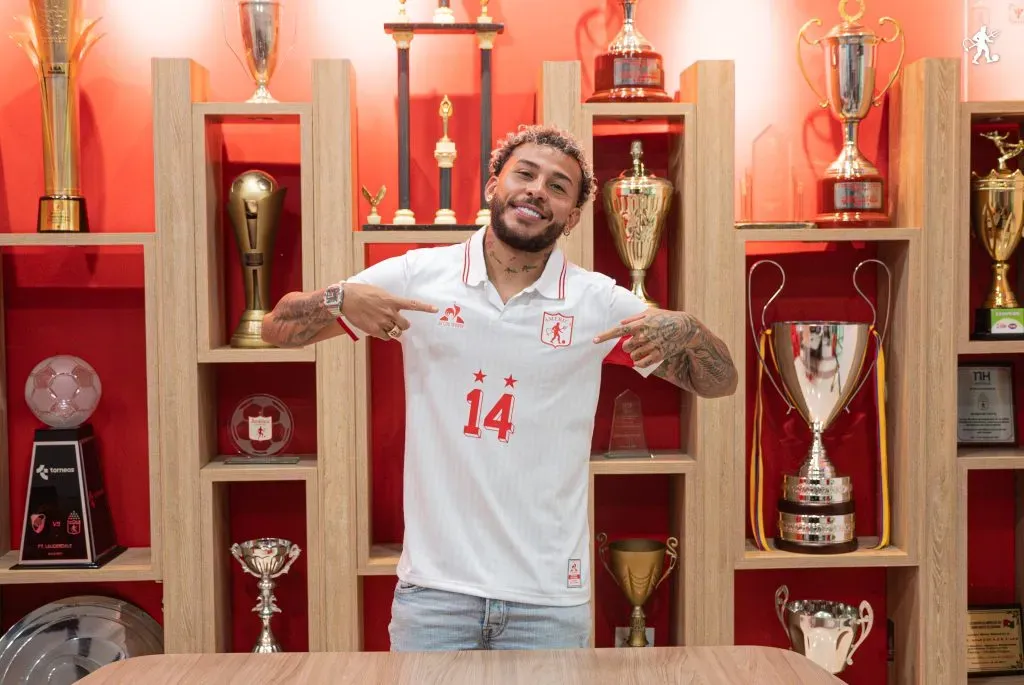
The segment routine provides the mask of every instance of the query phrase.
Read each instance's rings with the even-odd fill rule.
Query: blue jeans
[[[590,603],[571,607],[543,606],[489,599],[427,588],[398,581],[394,595],[389,631],[392,651],[449,651],[486,649],[507,650],[588,648],[591,630]]]

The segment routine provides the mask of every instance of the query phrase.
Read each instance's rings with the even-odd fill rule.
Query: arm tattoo
[[[263,339],[280,347],[299,347],[304,345],[335,319],[323,304],[323,289],[310,293],[290,293],[281,299],[269,316],[264,318],[263,329]]]
[[[646,319],[642,331],[644,344],[654,344],[662,353],[665,358],[653,374],[702,397],[720,397],[730,395],[736,390],[738,376],[727,346],[694,317],[686,313],[669,311],[653,314]]]

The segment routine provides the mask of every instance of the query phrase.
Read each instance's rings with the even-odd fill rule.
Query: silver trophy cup
[[[825,554],[846,553],[857,549],[852,479],[839,473],[827,454],[822,439],[824,433],[848,405],[870,375],[875,362],[862,374],[866,353],[875,321],[875,308],[857,285],[857,273],[868,262],[878,263],[888,275],[891,294],[891,273],[884,263],[875,259],[861,261],[852,274],[854,287],[872,310],[871,324],[832,320],[782,321],[770,325],[774,354],[770,354],[783,387],[766,371],[767,376],[791,411],[795,408],[811,430],[812,440],[806,457],[797,472],[784,476],[778,507],[778,534],[775,541],[777,549],[794,552]],[[769,328],[764,313],[785,286],[785,271],[776,261],[761,259],[750,268],[750,278],[760,265],[770,263],[782,273],[782,283],[761,310],[762,332]],[[758,335],[755,331],[748,281],[748,300],[750,322],[755,348],[759,350]],[[760,360],[767,370],[768,363],[758,350]],[[881,346],[885,331],[877,339],[877,345]]]
[[[842,672],[846,666],[853,664],[852,656],[869,634],[873,625],[873,611],[868,601],[862,601],[858,608],[841,602],[822,600],[795,600],[790,603],[788,587],[783,585],[778,588],[775,597],[776,613],[790,640],[793,649],[834,675]]]
[[[234,55],[256,85],[256,91],[246,102],[253,103],[274,103],[278,102],[270,93],[268,85],[276,69],[281,51],[281,35],[283,7],[281,0],[234,0],[239,28],[241,33],[242,47],[245,56],[244,61],[227,38],[227,17],[224,18],[225,39]]]
[[[253,653],[275,653],[283,650],[270,629],[270,621],[275,613],[280,613],[273,590],[277,584],[273,580],[287,572],[301,551],[297,545],[286,539],[274,538],[261,538],[231,545],[231,553],[239,562],[244,571],[259,579],[258,587],[261,593],[253,610],[259,615],[262,625],[259,636],[252,650]]]

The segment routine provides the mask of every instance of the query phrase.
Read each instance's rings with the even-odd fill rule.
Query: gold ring
[[[396,325],[386,332],[389,337],[397,339],[401,334],[401,329]]]

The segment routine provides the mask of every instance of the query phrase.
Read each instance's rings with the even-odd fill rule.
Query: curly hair
[[[490,162],[490,174],[498,176],[516,148],[530,143],[552,147],[572,157],[580,166],[582,179],[576,206],[581,207],[595,194],[597,184],[592,166],[579,142],[568,132],[551,125],[536,125],[521,125],[517,132],[508,134],[491,153]]]

